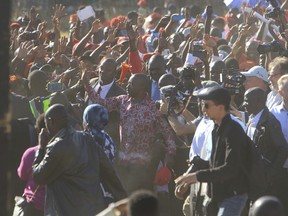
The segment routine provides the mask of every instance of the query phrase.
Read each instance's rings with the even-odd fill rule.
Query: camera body
[[[223,87],[229,91],[231,95],[241,94],[244,93],[244,88],[243,84],[246,79],[245,76],[238,72],[232,72],[231,74],[227,74],[223,83]]]
[[[281,48],[280,44],[276,41],[275,40],[270,43],[264,44],[262,44],[258,45],[257,50],[259,53],[260,54],[265,54],[271,52],[277,52],[281,51],[282,48]]]
[[[270,42],[272,43],[262,44],[258,45],[257,50],[259,53],[260,54],[266,54],[270,52],[278,52],[279,55],[282,56],[288,57],[288,50],[284,49],[278,42],[274,40],[274,41]]]
[[[186,104],[187,100],[185,99],[187,99],[189,95],[187,95],[179,90],[179,88],[182,86],[179,84],[175,86],[171,85],[165,86],[160,89],[161,97],[162,99],[169,98],[168,105],[168,115],[172,113],[173,109],[177,108],[182,107]]]
[[[269,12],[266,14],[268,18],[270,18],[275,19],[281,15],[281,11],[280,8],[276,7],[277,8],[274,8]]]

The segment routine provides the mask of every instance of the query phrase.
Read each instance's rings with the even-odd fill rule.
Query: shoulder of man
[[[127,93],[122,87],[118,85],[116,81],[114,81],[113,85],[111,87],[110,91],[113,90],[111,91],[115,92],[115,96],[122,95],[126,95]]]

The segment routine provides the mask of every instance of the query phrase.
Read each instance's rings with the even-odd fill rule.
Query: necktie
[[[97,91],[97,93],[99,96],[102,89],[102,87],[100,85]]]

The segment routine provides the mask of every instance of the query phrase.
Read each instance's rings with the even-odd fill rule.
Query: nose
[[[201,104],[201,109],[204,114],[205,114],[207,109],[206,109],[204,104],[202,102]]]

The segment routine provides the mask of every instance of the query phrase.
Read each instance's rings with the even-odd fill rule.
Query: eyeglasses
[[[202,107],[203,107],[208,110],[210,107],[214,105],[215,104],[211,104],[209,105],[208,103],[202,102]]]

